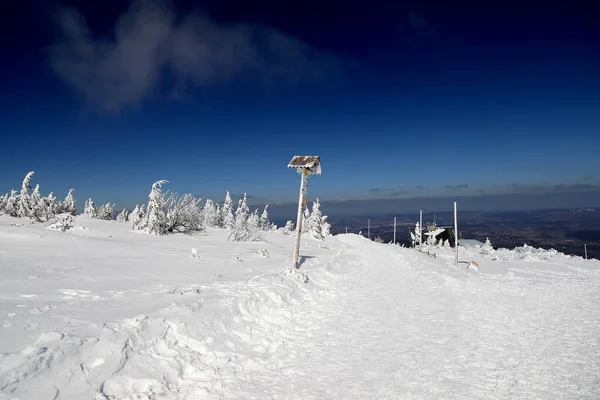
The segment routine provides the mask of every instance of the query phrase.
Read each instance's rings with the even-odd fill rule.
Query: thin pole
[[[348,229],[346,225],[345,231],[346,235],[348,233]]]
[[[370,219],[368,219],[368,237],[370,240]]]
[[[588,259],[587,254],[587,244],[584,244],[585,259],[587,260]]]
[[[423,232],[422,225],[422,210],[420,210],[420,214],[419,231],[419,245],[420,243],[419,250],[423,249],[422,248],[422,230]]]
[[[296,269],[300,266],[298,265],[299,259],[299,252],[303,218],[303,212],[306,206],[306,197],[308,177],[309,169],[303,169],[301,175],[301,180],[299,200],[297,219],[296,234],[295,247],[293,256],[292,269]]]
[[[454,202],[454,221],[455,241],[455,265],[459,266],[458,265],[458,237],[457,218],[457,204],[458,203]]]
[[[393,244],[396,244],[396,217],[394,217],[394,225],[393,240]]]

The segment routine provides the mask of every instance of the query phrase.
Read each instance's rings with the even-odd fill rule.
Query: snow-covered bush
[[[420,224],[418,221],[415,225],[415,229],[414,234],[411,234],[413,245],[413,247],[419,245],[421,242],[421,236],[422,234]]]
[[[481,254],[484,255],[491,255],[494,251],[494,249],[489,238],[486,238],[486,240],[484,244],[481,248]]]
[[[146,218],[145,207],[144,205],[140,206],[136,205],[136,206],[129,216],[129,222],[132,222],[132,230],[143,230],[146,226]]]
[[[231,198],[230,194],[227,190],[223,206],[221,209],[221,215],[220,220],[221,224],[220,227],[230,230],[234,229],[235,223],[235,218],[233,212],[233,202]]]
[[[31,204],[31,197],[29,193],[30,183],[35,171],[30,171],[25,177],[22,183],[21,191],[18,197],[17,210],[17,215],[15,216],[26,218],[24,217],[29,217],[32,209]]]
[[[9,215],[14,217],[18,217],[19,207],[19,198],[15,189],[11,190],[10,194],[7,198],[5,204],[5,213]]]
[[[61,206],[58,201],[56,197],[54,195],[52,191],[47,197],[43,198],[45,211],[49,216],[53,216],[61,213]]]
[[[72,215],[76,215],[77,212],[76,207],[76,202],[73,195],[74,189],[69,189],[69,191],[62,204],[62,208],[63,212],[66,212]]]
[[[330,224],[326,222],[328,216],[323,216],[320,208],[320,204],[318,198],[313,203],[312,210],[307,218],[306,218],[302,229],[305,234],[318,239],[324,239],[325,237],[330,235]]]
[[[382,243],[384,242],[382,238],[379,236],[376,237],[372,240],[377,243]]]
[[[169,182],[165,180],[160,180],[154,183],[153,183],[151,191],[149,195],[149,200],[146,215],[146,225],[145,230],[151,234],[161,235],[167,232],[166,222],[165,206],[165,196],[161,187],[164,184]]]
[[[96,218],[97,216],[97,211],[94,203],[92,199],[90,197],[85,203],[84,212],[84,216],[87,218]]]
[[[116,220],[118,222],[127,222],[129,217],[129,214],[127,210],[125,209],[124,209],[117,215]]]
[[[217,205],[210,199],[207,199],[204,207],[202,211],[203,215],[203,221],[205,226],[210,227],[219,227],[219,218]]]
[[[262,213],[259,219],[259,229],[266,230],[276,229],[276,227],[272,226],[272,225],[269,219],[268,208],[268,203],[264,208]]]
[[[106,220],[113,220],[114,218],[114,204],[113,204],[108,203],[104,205],[99,207],[96,211],[96,218]]]
[[[55,230],[58,230],[64,232],[71,228],[73,226],[74,220],[73,215],[66,213],[62,213],[64,214],[59,214],[54,217],[49,223],[48,228]]]
[[[288,220],[286,223],[286,225],[280,228],[279,227],[279,231],[285,234],[290,234],[294,232],[295,230],[295,225],[293,221],[292,220]]]
[[[230,238],[236,241],[250,241],[259,239],[258,230],[258,214],[255,213],[256,218],[252,217],[251,224],[248,223],[249,215],[249,209],[247,203],[247,196],[245,193],[243,199],[239,201],[235,214],[234,226]]]
[[[177,232],[181,233],[194,231],[200,229],[202,225],[203,215],[200,203],[202,199],[194,196],[190,194],[186,194],[180,197],[176,193],[172,193],[165,201],[165,211],[166,209],[164,224],[165,222],[164,231],[170,233]]]

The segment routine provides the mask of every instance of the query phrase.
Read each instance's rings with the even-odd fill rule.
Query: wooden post
[[[292,269],[297,269],[299,266],[299,252],[303,218],[303,212],[306,206],[306,200],[307,186],[309,170],[304,168],[301,175],[301,182],[299,200],[297,219],[295,247],[293,257],[292,265]]]
[[[584,244],[584,249],[585,257],[586,261],[588,259],[587,254],[587,244]]]
[[[396,217],[394,217],[394,222],[393,239],[393,244],[396,244]]]
[[[455,248],[455,265],[458,266],[459,259],[458,256],[458,238],[457,217],[457,204],[458,203],[454,202],[454,218]]]

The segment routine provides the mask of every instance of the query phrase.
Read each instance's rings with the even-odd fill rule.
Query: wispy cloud
[[[582,179],[589,180],[594,180],[597,178],[593,176],[586,176]]]
[[[596,185],[588,184],[558,184],[560,185],[556,185],[552,188],[554,189],[561,192],[568,191],[580,191],[595,190],[599,190],[600,186]]]
[[[425,186],[417,185],[419,186],[415,186],[415,189],[424,190],[422,189],[426,189],[429,187]]]
[[[397,191],[390,194],[391,197],[397,197],[401,195],[406,193],[406,191],[402,190],[398,191]]]
[[[467,184],[461,184],[457,185],[446,185],[443,187],[450,189],[460,189],[469,187],[469,185]]]
[[[126,107],[137,107],[163,84],[162,75],[166,70],[172,75],[176,92],[184,93],[187,86],[204,87],[230,81],[237,78],[257,79],[261,84],[272,85],[276,84],[293,85],[303,81],[316,81],[323,78],[339,66],[337,58],[272,28],[254,24],[217,24],[202,13],[196,12],[181,16],[170,3],[157,0],[135,0],[127,12],[120,17],[114,27],[114,34],[106,38],[95,37],[86,24],[84,16],[74,9],[61,8],[54,17],[60,33],[56,42],[50,47],[49,62],[56,74],[84,97],[89,104],[103,110],[118,111]]]

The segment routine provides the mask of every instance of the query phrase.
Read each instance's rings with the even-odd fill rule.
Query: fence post
[[[394,217],[394,223],[393,240],[393,244],[396,244],[396,217]]]

